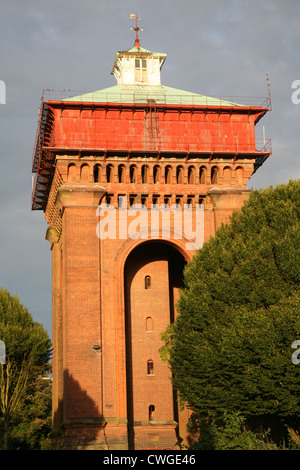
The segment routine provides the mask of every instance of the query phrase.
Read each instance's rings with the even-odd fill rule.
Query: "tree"
[[[0,288],[0,339],[5,343],[6,351],[6,364],[0,364],[0,437],[2,433],[3,448],[8,448],[8,441],[12,428],[18,424],[22,418],[21,412],[24,407],[25,397],[31,393],[35,386],[36,380],[49,369],[49,361],[51,353],[51,343],[47,333],[39,322],[34,322],[31,315],[26,308],[22,305],[17,296],[12,297],[8,290]]]
[[[11,432],[10,437],[14,448],[42,450],[47,450],[52,448],[51,430],[52,424],[52,389],[50,377],[38,377],[33,383],[31,388],[25,395],[22,411],[22,419],[14,427]]]
[[[28,367],[26,363],[23,364],[19,370],[9,359],[5,365],[1,364],[0,369],[0,409],[3,421],[3,448],[7,450],[10,425],[13,417],[16,413],[19,407],[20,403],[25,391],[28,378]]]
[[[225,412],[239,413],[249,420],[254,418],[260,422],[272,419],[281,420],[287,425],[299,423],[300,415],[299,387],[300,383],[300,367],[292,362],[292,342],[300,339],[299,264],[300,233],[299,229],[300,199],[300,181],[290,181],[289,184],[253,191],[242,210],[233,214],[229,223],[220,227],[215,236],[208,241],[185,269],[185,287],[180,296],[177,307],[180,314],[174,324],[165,333],[164,355],[168,354],[168,358],[174,378],[173,382],[182,400],[197,414],[221,419]]]

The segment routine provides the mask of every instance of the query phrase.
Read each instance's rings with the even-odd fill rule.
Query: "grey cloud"
[[[151,50],[165,52],[169,55],[162,71],[163,84],[203,94],[233,96],[267,96],[266,71],[270,76],[273,110],[262,120],[257,129],[257,136],[262,138],[262,125],[273,142],[273,154],[250,181],[248,187],[263,187],[287,182],[291,178],[300,178],[298,122],[300,117],[300,107],[291,103],[291,82],[300,78],[300,34],[299,21],[300,5],[298,0],[212,0],[188,0],[184,2],[177,0],[152,1],[118,0],[105,1],[53,0],[2,0],[0,23],[0,79],[5,81],[7,89],[7,105],[0,105],[0,147],[1,169],[0,202],[0,284],[18,294],[35,319],[51,330],[51,275],[50,246],[44,239],[46,226],[43,213],[31,213],[31,162],[41,94],[44,88],[71,89],[78,91],[93,91],[116,84],[110,72],[117,51],[132,47],[134,41],[129,13],[139,13],[144,30],[141,34],[142,45]]]

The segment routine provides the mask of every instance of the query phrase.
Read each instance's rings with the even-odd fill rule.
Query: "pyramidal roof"
[[[190,92],[174,88],[161,85],[154,86],[148,85],[123,85],[121,84],[92,92],[64,99],[64,101],[73,102],[113,103],[130,104],[150,104],[148,103],[175,105],[179,105],[214,106],[243,106],[243,105],[220,99]]]
[[[168,54],[156,52],[152,52],[136,44],[133,48],[125,51],[119,51],[116,55],[111,72],[115,77],[117,81],[117,85],[96,91],[67,98],[62,101],[71,102],[116,103],[127,104],[147,104],[151,103],[173,105],[221,106],[243,106],[232,102],[161,85],[161,68]]]

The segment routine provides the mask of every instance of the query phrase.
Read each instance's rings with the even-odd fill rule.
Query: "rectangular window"
[[[135,67],[138,68],[147,69],[147,60],[145,59],[135,59]]]
[[[135,77],[136,81],[141,82],[146,82],[147,80],[147,60],[145,59],[135,59]]]
[[[154,375],[154,365],[153,360],[148,360],[147,363],[147,375]]]

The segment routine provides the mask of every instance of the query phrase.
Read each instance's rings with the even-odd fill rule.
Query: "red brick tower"
[[[51,244],[53,281],[53,423],[63,448],[137,449],[174,448],[178,437],[186,439],[186,413],[179,413],[168,366],[160,358],[159,349],[162,345],[160,334],[177,316],[175,304],[182,281],[183,268],[204,241],[215,234],[216,229],[235,209],[239,209],[248,197],[247,182],[253,173],[271,153],[268,142],[259,148],[255,135],[255,124],[269,110],[269,102],[263,105],[252,100],[242,104],[191,93],[161,85],[159,73],[167,55],[148,51],[139,45],[137,28],[137,41],[132,49],[117,53],[112,70],[118,85],[99,91],[71,97],[47,98],[43,96],[33,161],[33,171],[36,175],[33,189],[32,210],[44,210],[48,226],[46,237]]]

